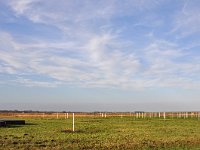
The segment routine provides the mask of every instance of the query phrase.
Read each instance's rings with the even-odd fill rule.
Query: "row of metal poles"
[[[139,112],[121,113],[104,112],[98,113],[78,113],[77,111],[76,116],[79,117],[100,117],[104,118],[109,117],[128,117],[128,116],[136,118],[164,118],[162,119],[171,118],[200,118],[200,112]],[[56,119],[63,118],[68,119],[68,118],[73,116],[73,113],[71,112],[67,113],[18,113],[8,114],[5,116],[22,117],[31,117],[48,118],[58,118]],[[2,113],[1,115],[3,115]]]
[[[200,112],[139,112],[137,113],[130,113],[129,116],[132,116],[136,118],[164,118],[162,119],[171,118],[185,118],[183,119],[190,118],[200,118]],[[106,113],[100,113],[101,118],[102,117],[103,117],[107,118],[105,117],[109,115],[106,115]],[[128,116],[126,113],[125,115],[123,114],[120,115],[122,119],[123,116]],[[112,114],[111,115],[112,117]]]

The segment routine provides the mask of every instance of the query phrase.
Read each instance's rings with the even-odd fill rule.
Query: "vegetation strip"
[[[68,119],[60,118],[59,119],[53,118],[26,118],[26,126],[12,126],[4,128],[0,128],[0,149],[70,149],[181,149],[196,149],[200,147],[200,121],[195,118],[190,118],[186,119],[182,118],[178,119],[168,119],[164,120],[157,118],[145,119],[130,117],[109,117],[105,118],[100,117],[96,118],[88,117],[76,117],[76,129],[73,133],[72,126],[72,119],[71,115]]]

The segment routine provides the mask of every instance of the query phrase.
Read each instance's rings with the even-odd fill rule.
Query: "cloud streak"
[[[120,2],[112,1],[90,2],[92,1],[61,1],[58,3],[54,1],[34,1],[30,0],[26,1],[14,1],[4,2],[4,5],[8,6],[15,15],[15,23],[26,18],[26,23],[33,27],[39,28],[44,26],[50,28],[50,31],[56,28],[60,39],[55,39],[54,34],[50,34],[50,37],[42,37],[37,34],[35,38],[22,33],[14,33],[9,30],[0,30],[0,73],[15,76],[15,80],[7,82],[15,84],[18,83],[25,86],[58,87],[64,85],[73,85],[81,87],[93,87],[116,88],[130,90],[138,90],[149,88],[191,88],[200,89],[200,80],[198,76],[200,73],[200,55],[194,55],[194,49],[188,50],[184,49],[184,45],[179,41],[174,41],[165,37],[160,38],[156,33],[146,37],[147,34],[152,33],[153,28],[147,30],[150,26],[146,22],[152,19],[159,18],[161,16],[151,17],[144,11],[156,11],[161,5],[166,4],[162,1],[152,1],[150,6],[148,1],[135,1],[137,2],[127,1],[122,6]],[[186,33],[189,24],[196,24],[198,27],[198,22],[199,16],[194,16],[192,11],[188,11],[189,7],[185,3],[184,10],[176,15],[183,15],[175,19],[171,24],[172,28],[170,34],[190,35],[199,31],[196,26]],[[119,18],[125,18],[129,21],[138,20],[145,24],[145,26],[136,26],[133,24],[141,22],[134,22],[130,29],[119,23]],[[137,14],[146,16],[146,20],[140,20]],[[38,79],[42,76],[48,78],[49,81]],[[22,35],[27,38],[18,39],[17,37]],[[162,23],[155,26],[160,30]],[[185,20],[183,19],[185,15],[191,19]],[[151,16],[156,16],[153,12]]]

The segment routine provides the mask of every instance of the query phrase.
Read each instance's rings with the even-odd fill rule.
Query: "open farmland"
[[[127,115],[125,116],[112,116],[102,117],[93,115],[77,116],[77,118],[75,113],[75,132],[72,132],[72,115],[65,119],[65,116],[59,118],[51,117],[23,117],[26,121],[26,125],[22,126],[9,126],[0,128],[0,149],[196,149],[200,148],[200,120],[196,117],[191,117],[186,118],[182,117],[178,118],[166,117],[166,119],[156,117],[136,118],[136,116]],[[21,119],[18,116],[17,119]]]

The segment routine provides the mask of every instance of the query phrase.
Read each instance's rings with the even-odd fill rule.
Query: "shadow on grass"
[[[66,130],[61,130],[61,132],[66,133],[83,133],[83,131],[81,130],[73,130],[75,131],[68,129],[64,129]]]
[[[104,130],[93,129],[87,130],[88,129],[80,130],[76,130],[74,131],[70,129],[65,129],[60,131],[63,133],[81,133],[94,134],[104,132]]]
[[[39,124],[33,123],[26,123],[25,126],[28,125],[37,125]]]

